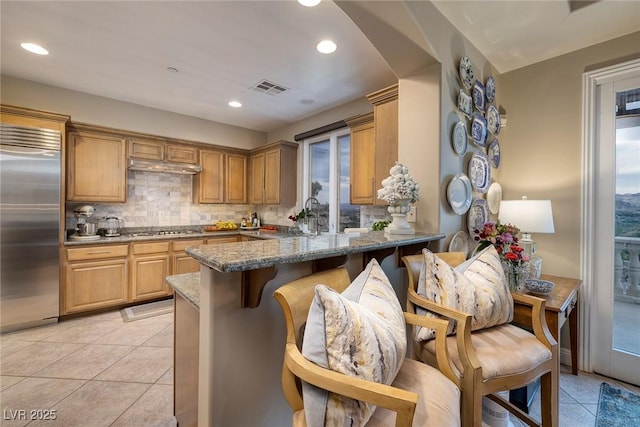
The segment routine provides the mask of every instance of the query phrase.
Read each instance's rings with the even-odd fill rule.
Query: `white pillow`
[[[403,363],[406,352],[406,327],[402,310],[395,292],[375,258],[341,295],[323,284],[316,286],[315,295],[308,316],[303,339],[302,353],[306,358],[320,366],[348,375],[386,384],[391,384]],[[328,392],[303,382],[303,396],[307,427],[342,426],[363,426],[374,412],[375,406]]]
[[[471,326],[472,330],[477,330],[510,322],[513,318],[513,301],[499,256],[493,246],[489,246],[468,261],[454,268],[428,250],[423,250],[424,260],[421,270],[418,284],[417,293],[427,299],[441,305],[473,315]],[[415,326],[414,331],[414,338],[418,341],[425,341],[434,338],[436,332],[432,329]],[[415,313],[434,317],[438,316],[417,306]],[[455,327],[450,323],[448,333],[455,333]]]

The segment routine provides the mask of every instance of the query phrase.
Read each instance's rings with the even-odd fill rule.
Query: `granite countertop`
[[[166,277],[166,283],[195,308],[199,310],[200,306],[200,272],[195,272],[193,273],[185,273]]]
[[[428,242],[444,238],[444,234],[418,232],[414,235],[387,235],[382,231],[374,231],[366,233],[328,234],[317,236],[300,236],[213,245],[192,246],[186,249],[186,253],[205,265],[222,272],[246,271],[273,266],[284,263],[294,263],[357,253]]]
[[[65,239],[64,246],[76,246],[102,244],[129,243],[132,242],[162,240],[181,240],[188,239],[211,238],[238,235],[248,236],[258,239],[278,239],[293,236],[286,231],[281,231],[275,232],[271,231],[249,230],[239,230],[206,232],[202,231],[189,231],[188,233],[156,235],[136,235],[136,233],[124,233],[119,236],[113,237],[105,237],[101,236],[99,239],[91,240],[81,240]]]

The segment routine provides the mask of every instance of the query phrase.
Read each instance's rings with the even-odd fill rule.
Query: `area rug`
[[[597,415],[596,420],[596,427],[626,427],[639,425],[640,421],[640,395],[615,387],[603,382],[601,385]]]
[[[130,307],[120,310],[121,315],[124,322],[129,322],[156,316],[173,312],[173,299],[169,299]]]

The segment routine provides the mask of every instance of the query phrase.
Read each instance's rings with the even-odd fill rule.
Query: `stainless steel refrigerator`
[[[60,185],[61,161],[60,157],[61,137],[59,131],[4,124],[0,125],[0,331],[5,332],[57,321],[59,314],[59,241],[61,196]]]

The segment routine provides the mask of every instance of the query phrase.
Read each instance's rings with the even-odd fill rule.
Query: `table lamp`
[[[542,262],[541,258],[535,255],[535,243],[531,237],[531,233],[554,233],[553,213],[550,200],[528,200],[525,195],[521,200],[515,200],[501,201],[499,211],[499,219],[500,223],[505,224],[509,223],[518,227],[521,231],[522,237],[519,241],[519,245],[524,249],[524,253],[529,259],[535,271],[536,279],[540,276]]]

